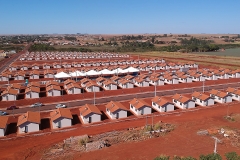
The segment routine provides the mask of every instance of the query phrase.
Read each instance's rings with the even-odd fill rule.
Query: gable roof
[[[8,119],[10,117],[6,116],[0,116],[0,128],[1,128],[5,129],[8,121]]]
[[[127,111],[127,107],[126,109],[120,102],[113,101],[110,101],[106,106],[107,109],[112,113],[118,110],[123,110]]]
[[[13,95],[17,95],[18,94],[18,90],[10,88],[9,89],[2,92],[2,95],[9,94]]]
[[[29,111],[28,112],[23,114],[24,115],[19,116],[18,119],[17,126],[19,126],[25,123],[26,122],[28,122],[40,124],[40,119],[41,121],[40,117],[40,113],[39,112],[35,112]]]
[[[25,93],[32,92],[40,93],[40,88],[38,87],[32,87],[34,86],[26,88]]]
[[[16,83],[12,83],[14,84],[11,84],[11,88],[17,89],[21,89],[21,84]]]
[[[50,86],[51,85],[55,85],[59,86],[59,83],[55,81],[47,81],[46,83],[46,87]]]
[[[92,113],[98,114],[102,115],[101,111],[94,105],[88,104],[86,104],[84,105],[79,108],[80,114],[80,115],[85,116],[86,116]]]
[[[180,94],[175,94],[172,98],[182,103],[184,103],[192,99],[189,98],[184,96],[183,96]]]
[[[237,90],[234,88],[228,87],[226,91],[232,93],[233,93]]]
[[[204,101],[209,98],[211,97],[207,95],[202,93],[198,92],[195,91],[192,95],[192,97],[194,97]]]
[[[153,98],[152,101],[153,102],[159,105],[160,106],[162,106],[168,103],[172,104],[174,103],[170,102],[164,98],[157,96]]]
[[[210,92],[210,94],[212,94],[219,97],[223,98],[227,96],[228,94],[224,92],[219,91],[214,89],[213,88]]]
[[[143,107],[144,106],[150,106],[148,107],[152,106],[143,100],[142,99],[138,99],[134,98],[134,99],[129,102],[129,103],[135,107],[137,109],[139,109]]]
[[[46,87],[46,91],[52,90],[56,90],[61,91],[61,90],[60,86],[55,85],[51,85]]]
[[[59,108],[55,110],[54,110],[51,112],[50,113],[51,120],[53,121],[61,117],[64,118],[73,119],[72,115],[69,109],[63,108]]]

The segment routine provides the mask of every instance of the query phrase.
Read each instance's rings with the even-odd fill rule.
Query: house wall
[[[216,96],[215,97],[215,101],[221,103],[227,103],[232,102],[232,98],[229,94],[229,96],[227,96],[223,98]]]
[[[232,94],[232,99],[239,101],[240,101],[240,95],[234,94]]]
[[[72,126],[72,120],[67,118],[65,118],[61,117],[53,121],[52,122],[52,128],[54,129],[68,127]],[[61,122],[61,126],[59,128],[58,124],[60,124],[57,122]]]
[[[17,76],[13,79],[16,80],[24,80],[24,77],[22,76]]]
[[[39,75],[32,75],[31,74],[30,79],[39,79]]]
[[[166,112],[173,111],[174,111],[174,105],[172,104],[167,103],[166,105],[162,106],[160,106],[156,103],[152,102],[152,107],[159,112],[165,112],[166,109]]]
[[[8,81],[9,78],[7,77],[1,77],[1,79],[0,77],[1,81]]]
[[[4,128],[0,128],[0,137],[6,136],[5,135],[5,129]]]
[[[173,78],[175,79],[172,80],[172,84],[179,84],[179,83],[178,79]]]
[[[153,113],[152,112],[152,108],[147,106],[142,107],[139,109],[137,109],[133,106],[132,108],[130,103],[130,110],[132,111],[137,115],[142,115],[141,112],[142,114],[142,109],[143,111],[143,115],[149,114]]]
[[[120,109],[112,113],[108,110],[106,108],[106,112],[111,118],[112,119],[117,119],[117,112],[118,114],[118,119],[125,118],[127,117],[127,111],[123,110],[120,110]]]
[[[16,100],[16,95],[8,94],[6,94],[2,96],[2,100],[5,101],[11,101]]]
[[[174,102],[174,98],[173,101],[173,103],[178,107],[182,109],[188,109],[196,107],[195,106],[195,102],[191,101],[187,101],[186,103],[182,103],[178,101]]]
[[[25,130],[25,126],[28,126],[28,132],[26,133],[30,132],[34,132],[39,131],[39,124],[27,122],[25,123],[24,123],[18,127],[18,133],[21,134],[26,132],[24,132]]]
[[[84,124],[88,124],[89,122],[89,117],[91,117],[92,118],[91,123],[98,122],[102,121],[101,120],[101,115],[92,113],[84,117],[82,116],[80,116]]]
[[[39,98],[39,93],[33,92],[29,92],[27,93],[26,93],[25,97],[28,98]]]
[[[200,98],[196,98],[196,101],[195,101],[198,105],[203,106],[209,106],[214,105],[214,100],[212,98],[208,98],[208,99],[204,101],[199,99]],[[192,98],[194,101],[193,97]]]

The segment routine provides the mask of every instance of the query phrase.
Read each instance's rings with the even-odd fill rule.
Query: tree
[[[153,159],[156,160],[169,160],[170,158],[170,156],[162,155],[159,156]]]
[[[200,156],[199,160],[222,160],[222,159],[221,155],[212,153],[213,154],[204,155],[200,155]]]
[[[225,156],[227,160],[240,160],[240,156],[235,152],[228,152],[230,153],[226,153]]]

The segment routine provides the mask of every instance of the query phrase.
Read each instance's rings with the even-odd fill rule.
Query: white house
[[[1,97],[2,95],[2,101],[12,101],[17,100],[17,96],[19,91],[16,89],[15,89],[10,88],[2,92]]]
[[[90,81],[86,84],[86,88],[85,88],[87,92],[100,92],[100,88],[97,84],[92,81]]]
[[[191,83],[192,82],[192,78],[188,76],[184,75],[183,75],[179,77],[179,82],[184,83]]]
[[[191,99],[186,97],[179,94],[175,94],[173,97],[173,102],[175,106],[180,108],[182,109],[186,109],[195,108],[195,102]]]
[[[135,98],[129,102],[130,104],[130,111],[131,111],[136,115],[143,115],[150,114],[152,113],[152,109],[150,104],[149,104],[143,100],[141,99],[137,99]]]
[[[124,88],[134,88],[134,84],[128,80],[124,79],[121,79],[119,82],[119,87]]]
[[[140,78],[136,78],[135,81],[135,85],[139,87],[148,87],[149,86],[149,82],[147,80]]]
[[[18,132],[19,134],[32,132],[36,132],[40,130],[39,126],[40,124],[41,119],[40,118],[40,112],[34,112],[28,111],[28,112],[18,117],[17,128],[18,126]]]
[[[103,77],[98,77],[96,80],[97,84],[100,86],[102,86],[104,81],[108,80],[107,79]]]
[[[54,110],[51,112],[50,113],[51,122],[52,126],[52,129],[61,128],[68,127],[72,126],[72,120],[73,118],[71,113],[69,109],[63,108],[59,108],[55,110]]]
[[[232,99],[239,101],[240,101],[240,90],[233,88],[228,87],[227,91],[226,89],[228,95],[229,93],[232,97]]]
[[[125,118],[127,117],[127,112],[128,110],[119,102],[114,101],[110,101],[106,106],[106,112],[108,116],[112,119],[116,119]]]
[[[8,120],[9,117],[7,116],[0,116],[0,137],[1,137],[5,136],[7,128]]]
[[[152,101],[152,107],[159,112],[163,112],[174,111],[174,104],[171,102],[170,102],[164,98],[162,98],[157,96],[153,98]]]
[[[164,85],[164,80],[156,77],[150,77],[150,79],[149,83],[152,85],[158,85],[156,86]]]
[[[33,70],[30,74],[30,79],[39,79],[39,71],[37,70]]]
[[[230,94],[223,92],[222,92],[214,89],[210,91],[210,98],[211,96],[214,100],[215,101],[219,103],[228,103],[232,102],[232,96]]]
[[[179,84],[179,82],[178,78],[176,78],[170,75],[165,75],[164,78],[164,83],[169,84]]]
[[[113,82],[109,80],[107,80],[103,82],[103,88],[106,90],[117,90],[117,84],[116,84]]]
[[[54,72],[51,70],[44,70],[44,78],[54,78]]]
[[[9,81],[9,75],[5,73],[1,73],[3,74],[0,74],[0,81]]]
[[[214,99],[207,95],[202,93],[198,92],[195,91],[192,95],[192,100],[194,100],[196,104],[200,105],[201,106],[209,106],[214,105]]]
[[[85,124],[97,122],[100,122],[101,120],[101,116],[102,114],[100,110],[94,105],[89,104],[85,104],[85,105],[80,107],[79,109],[80,113],[80,117],[81,121]]]
[[[66,90],[68,94],[81,94],[82,93],[82,89],[79,84],[75,83],[70,83],[66,86]]]
[[[39,87],[35,87],[31,86],[33,87],[27,87],[25,90],[25,97],[26,99],[31,98],[39,98],[40,90],[40,88]]]
[[[50,85],[46,87],[47,95],[48,96],[61,96],[61,91],[62,91],[60,87],[61,86],[55,85]]]

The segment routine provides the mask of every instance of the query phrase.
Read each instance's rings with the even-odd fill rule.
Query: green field
[[[201,54],[212,55],[223,56],[227,56],[240,57],[240,48],[235,48],[231,49],[226,49],[225,51],[213,52],[196,52],[193,54]]]

